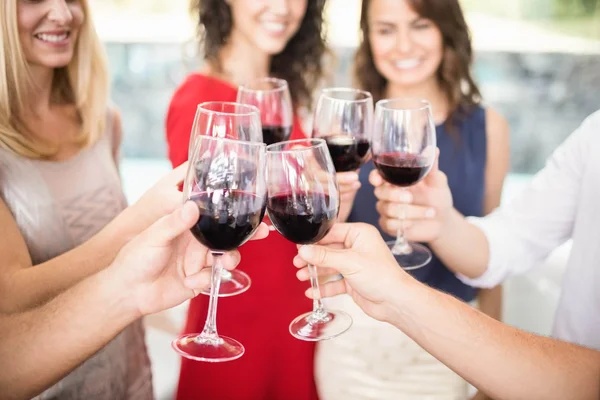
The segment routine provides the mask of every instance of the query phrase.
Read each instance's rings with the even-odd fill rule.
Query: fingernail
[[[300,247],[299,251],[299,255],[304,259],[309,258],[312,256],[314,251],[312,246],[308,245],[303,245],[305,246]]]
[[[196,205],[191,201],[187,201],[183,206],[181,210],[181,216],[182,220],[186,221],[186,222],[190,220],[193,216],[194,212],[194,207],[196,207]]]
[[[424,214],[426,218],[431,218],[435,217],[436,213],[436,210],[432,208],[426,210],[425,214]]]

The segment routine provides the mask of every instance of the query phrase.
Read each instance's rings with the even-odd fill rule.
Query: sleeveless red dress
[[[222,363],[208,363],[182,359],[177,396],[177,400],[314,400],[318,398],[315,386],[313,365],[315,344],[298,340],[290,335],[287,325],[297,316],[310,310],[312,302],[303,295],[309,284],[300,282],[295,277],[296,270],[291,261],[297,253],[296,246],[281,236],[278,232],[272,231],[267,239],[245,243],[240,249],[242,260],[238,267],[249,274],[252,280],[252,287],[246,292],[236,296],[219,299],[217,319],[218,332],[238,340],[245,346],[245,354],[238,360]],[[169,107],[166,124],[169,157],[174,167],[179,165],[187,160],[190,133],[198,104],[207,101],[235,101],[238,89],[223,81],[200,74],[193,74],[176,90]],[[202,331],[208,310],[208,296],[200,295],[191,301],[184,333],[197,333]],[[291,139],[305,138],[297,117],[295,116]]]

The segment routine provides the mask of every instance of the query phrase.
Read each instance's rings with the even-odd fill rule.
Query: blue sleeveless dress
[[[449,133],[445,123],[436,127],[437,145],[440,150],[439,167],[448,177],[448,183],[452,193],[454,206],[459,212],[466,216],[483,216],[483,209],[485,189],[485,171],[487,146],[485,110],[478,105],[454,120],[454,129]],[[467,302],[473,300],[477,294],[477,290],[463,283],[433,254],[433,258],[429,264],[410,273],[417,279],[430,286],[453,295]],[[378,225],[379,215],[375,208],[377,200],[373,192],[373,187],[368,181],[369,174],[375,168],[371,160],[361,168],[359,175],[362,186],[356,196],[353,209],[347,221],[369,223],[380,229]],[[386,241],[395,239],[380,230]]]

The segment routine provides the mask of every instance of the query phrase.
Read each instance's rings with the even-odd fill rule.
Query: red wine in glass
[[[199,206],[200,214],[198,221],[190,230],[196,239],[208,248],[215,250],[226,251],[234,250],[243,244],[251,235],[261,222],[265,212],[264,200],[260,202],[256,195],[242,191],[219,190],[196,194],[189,199]]]
[[[276,230],[291,242],[299,245],[316,243],[328,233],[336,221],[340,204],[340,195],[336,180],[336,174],[330,154],[324,139],[317,138],[290,141],[277,143],[267,147],[268,198],[267,203],[268,215]],[[342,311],[326,309],[320,299],[319,285],[315,266],[309,265],[311,285],[314,294],[313,311],[298,316],[290,323],[289,330],[292,335],[300,340],[315,341],[330,339],[343,333],[352,325],[352,318]]]
[[[372,148],[374,165],[384,180],[405,190],[412,185],[416,184],[428,174],[436,157],[436,131],[430,102],[425,100],[409,98],[380,100],[376,105],[375,118],[373,127]],[[399,216],[400,222],[397,232],[396,241],[386,242],[399,264],[404,270],[413,270],[427,265],[432,258],[432,253],[427,247],[421,244],[408,241],[405,236],[407,205],[400,207]]]
[[[281,234],[289,240],[297,244],[310,244],[315,243],[322,239],[329,231],[333,225],[337,216],[337,210],[326,206],[331,203],[327,194],[319,193],[308,193],[301,192],[297,193],[289,193],[276,195],[269,198],[267,205],[270,218],[274,225]]]
[[[419,182],[427,173],[431,166],[431,158],[415,154],[396,152],[393,153],[387,153],[376,155],[373,160],[375,166],[385,180],[390,183],[402,187],[406,187],[411,186]]]
[[[345,135],[332,135],[324,137],[332,159],[336,172],[344,172],[357,170],[367,159],[367,155],[369,154],[370,144],[368,140],[360,135],[355,136]]]
[[[262,129],[263,137],[263,142],[267,145],[288,140],[291,134],[292,128],[291,126],[283,127],[285,126],[267,125],[263,125]]]

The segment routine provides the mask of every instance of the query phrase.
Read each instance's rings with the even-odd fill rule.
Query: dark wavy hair
[[[443,39],[444,52],[442,61],[437,72],[438,81],[449,102],[449,108],[448,123],[481,102],[481,94],[471,74],[471,68],[473,56],[470,33],[458,0],[408,0],[411,7],[419,15],[432,21],[441,32]],[[374,64],[369,37],[368,8],[371,0],[363,0],[360,21],[360,26],[362,37],[355,56],[354,71],[354,76],[356,83],[360,88],[371,92],[375,101],[382,99],[387,85],[387,80],[379,72]]]
[[[326,0],[308,0],[306,12],[299,28],[295,35],[291,38],[282,52],[272,57],[269,76],[285,79],[288,83],[295,108],[312,106],[312,94],[323,77],[323,58],[327,51],[325,40],[323,21],[323,13]],[[219,58],[220,51],[229,39],[233,25],[231,9],[228,3],[223,0],[191,0],[191,9],[198,19],[198,34],[205,59],[221,71],[221,64]]]

